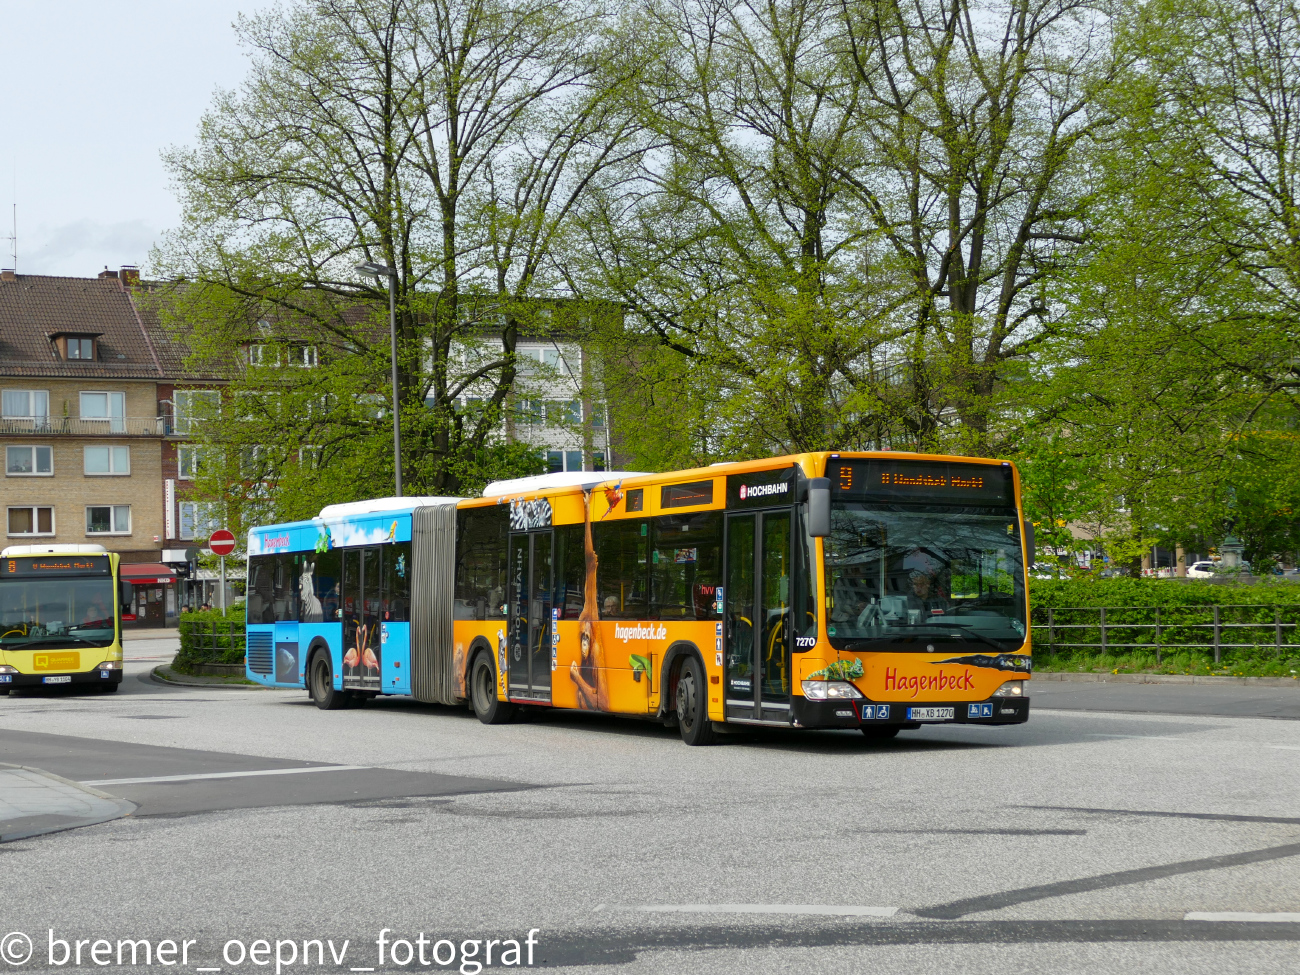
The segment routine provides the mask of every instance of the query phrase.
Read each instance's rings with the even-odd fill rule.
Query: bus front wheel
[[[480,653],[475,659],[471,675],[471,697],[474,713],[483,724],[502,724],[513,720],[516,706],[508,702],[500,701],[497,696],[495,671],[490,658],[486,653]]]
[[[686,744],[694,746],[714,744],[717,738],[708,714],[707,697],[708,692],[702,666],[696,657],[692,656],[684,660],[677,683],[676,708],[680,734]]]
[[[317,707],[323,710],[333,710],[345,708],[348,703],[348,694],[334,689],[331,661],[327,651],[318,651],[312,658],[310,673],[310,695]]]

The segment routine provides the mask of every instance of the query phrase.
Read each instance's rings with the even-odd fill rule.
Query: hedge
[[[218,609],[182,613],[179,622],[181,648],[174,665],[183,671],[187,665],[201,663],[242,663],[244,659],[245,604],[237,603],[228,608],[224,615]],[[211,631],[212,624],[216,624],[216,634]]]
[[[1263,581],[1251,584],[1218,583],[1209,581],[1137,578],[1115,578],[1109,579],[1079,578],[1067,580],[1030,580],[1030,604],[1033,609],[1073,607],[1165,607],[1251,604],[1271,606],[1278,605],[1300,605],[1300,582],[1282,581]]]

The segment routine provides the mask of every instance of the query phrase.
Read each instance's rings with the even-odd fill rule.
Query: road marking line
[[[699,905],[638,905],[634,909],[645,912],[767,914],[859,916],[892,917],[897,913],[898,907],[821,905],[734,904]]]
[[[1219,912],[1191,912],[1184,915],[1184,920],[1191,921],[1226,921],[1249,922],[1300,922],[1300,913],[1285,913]]]
[[[194,970],[197,972],[219,972],[223,969],[217,968],[198,968]]]
[[[1295,750],[1300,751],[1300,746],[1284,745],[1265,745],[1264,747],[1275,749],[1288,750]]]
[[[369,769],[373,766],[337,765],[292,768],[192,774],[82,781],[81,785],[98,786],[164,783],[223,779],[245,777],[267,776]]]
[[[1182,741],[1186,739],[1176,737],[1164,736],[1140,735],[1110,734],[1089,733],[1088,737],[1120,738],[1127,739],[1159,740],[1176,741]]]

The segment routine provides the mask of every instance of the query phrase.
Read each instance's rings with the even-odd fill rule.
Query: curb
[[[0,768],[23,770],[71,787],[107,802],[115,807],[113,812],[98,816],[74,817],[51,814],[23,817],[0,823],[0,843],[9,842],[111,821],[131,815],[138,807],[133,803],[39,768],[1,763]]]
[[[1283,678],[1180,675],[1130,674],[1055,672],[1038,672],[1032,674],[1032,681],[1153,684],[1195,684],[1217,686],[1289,687],[1300,690],[1300,680]]]
[[[244,690],[272,690],[277,688],[270,688],[254,683],[229,683],[217,680],[206,681],[193,679],[186,679],[186,675],[179,675],[167,676],[159,672],[165,669],[165,665],[159,665],[150,671],[149,678],[152,682],[166,686],[209,688],[222,688]]]

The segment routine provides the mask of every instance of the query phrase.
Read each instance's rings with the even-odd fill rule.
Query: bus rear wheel
[[[680,734],[686,744],[696,746],[714,744],[718,738],[708,714],[707,699],[707,686],[699,660],[692,656],[687,658],[683,663],[677,684],[676,699],[676,709]]]
[[[311,698],[318,708],[325,710],[335,710],[345,708],[348,703],[348,694],[334,689],[331,661],[327,651],[321,650],[312,656],[309,674],[309,687]]]
[[[488,654],[480,652],[475,659],[471,673],[471,700],[474,713],[483,724],[502,724],[511,721],[515,714],[515,705],[501,701],[497,698],[495,669]]]

